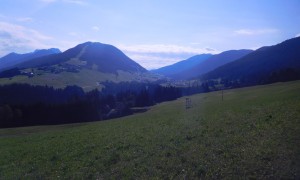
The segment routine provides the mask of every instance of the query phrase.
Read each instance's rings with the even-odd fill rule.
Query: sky
[[[209,53],[214,54],[233,49],[256,49],[263,46],[275,45],[285,40],[300,36],[300,0],[0,0],[0,57],[12,52],[23,53],[34,51],[35,49],[58,48],[64,51],[77,45],[88,41],[99,42],[116,46],[132,59],[148,69],[153,69],[172,64],[198,54]]]

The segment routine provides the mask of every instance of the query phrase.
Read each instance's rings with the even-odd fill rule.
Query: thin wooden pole
[[[224,94],[222,89],[222,102],[223,100],[223,94]]]

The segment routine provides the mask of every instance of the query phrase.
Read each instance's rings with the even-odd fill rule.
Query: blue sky
[[[65,50],[85,41],[93,41],[111,44],[119,48],[127,55],[148,69],[156,68],[174,63],[197,54],[206,53],[217,53],[232,49],[255,49],[262,46],[276,44],[280,42],[300,35],[300,0],[185,0],[62,0],[0,0],[0,56],[13,52],[23,53],[32,51],[36,49],[55,47]]]

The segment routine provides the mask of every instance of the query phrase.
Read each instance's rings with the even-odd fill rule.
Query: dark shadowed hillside
[[[267,47],[263,47],[257,50],[238,60],[225,65],[218,68],[206,74],[201,77],[202,80],[218,79],[220,78],[225,80],[242,82],[243,83],[255,84],[260,83],[281,81],[297,79],[300,78],[300,37],[288,40],[276,45]]]
[[[201,63],[190,68],[186,70],[173,75],[172,77],[178,79],[188,79],[193,78],[208,72],[215,69],[216,68],[228,63],[236,60],[252,52],[252,50],[229,50],[231,51],[226,51],[219,54],[214,55],[207,59]]]

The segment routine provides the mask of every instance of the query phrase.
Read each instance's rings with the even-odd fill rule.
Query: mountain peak
[[[61,51],[57,48],[52,48],[48,49],[37,49],[33,52],[31,53],[45,53],[49,52],[50,54],[54,53],[53,54],[61,53]]]
[[[20,54],[13,52],[1,58],[0,59],[0,70],[2,70],[10,68],[18,64],[23,63],[32,59],[37,58],[44,56],[61,53],[61,52],[59,49],[55,48],[52,48],[48,49],[38,49],[32,52],[28,53]]]
[[[144,72],[148,71],[127,56],[120,50],[114,46],[112,45],[96,42],[87,42],[80,45],[84,45],[80,55],[80,60],[85,61],[87,62],[87,66],[92,67],[98,67],[95,69],[97,69],[102,72],[111,72],[109,73],[115,72],[118,70],[122,70],[132,72]]]
[[[88,41],[77,45],[78,46],[90,46],[93,45],[91,46],[98,45],[102,45],[113,46],[111,45],[99,42]]]
[[[14,53],[16,52],[12,52],[6,55],[1,58],[0,59],[4,58],[5,57],[9,57],[21,55],[22,54]]]

